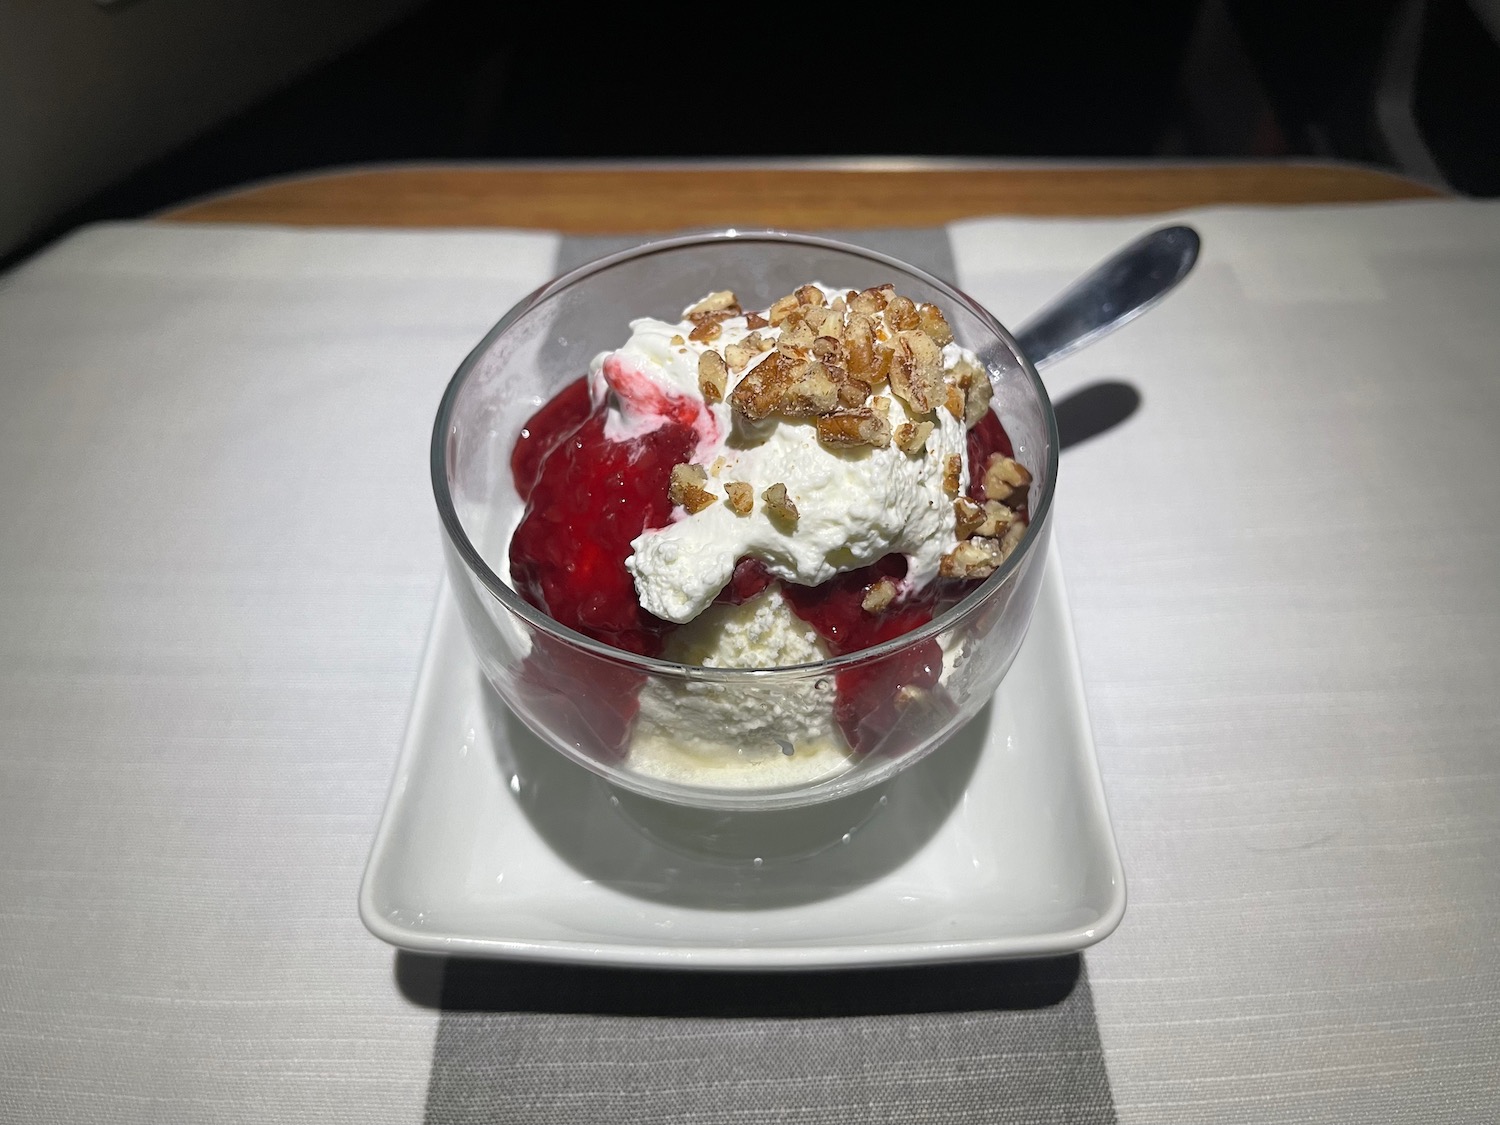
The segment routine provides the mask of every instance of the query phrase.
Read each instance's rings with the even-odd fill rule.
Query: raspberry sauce
[[[633,441],[617,442],[604,438],[606,407],[590,408],[586,381],[579,379],[529,419],[511,459],[517,490],[529,503],[510,545],[511,574],[518,593],[558,622],[599,641],[640,655],[657,656],[670,625],[638,607],[633,581],[624,564],[631,552],[631,541],[644,530],[668,524],[673,507],[666,493],[673,465],[690,460],[698,439],[691,424],[671,420]]]

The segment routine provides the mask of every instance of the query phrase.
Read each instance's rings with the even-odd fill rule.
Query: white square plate
[[[400,948],[457,955],[673,968],[819,968],[1045,955],[1076,951],[1109,935],[1124,915],[1125,889],[1089,729],[1066,597],[1054,546],[1027,639],[992,703],[945,745],[883,786],[837,803],[760,815],[684,811],[620,791],[540,743],[499,701],[480,674],[447,584],[442,588],[398,768],[361,887],[360,914],[373,934]]]

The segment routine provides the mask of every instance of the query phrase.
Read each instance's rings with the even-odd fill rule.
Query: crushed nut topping
[[[799,516],[798,509],[788,493],[784,483],[778,482],[768,487],[762,494],[762,498],[771,517],[784,523],[795,526]]]
[[[673,467],[670,478],[668,494],[673,504],[681,505],[691,514],[696,514],[716,502],[716,497],[701,486],[707,481],[707,474],[703,467],[695,464],[679,463]]]
[[[838,402],[838,387],[822,362],[801,360],[778,350],[750,369],[729,395],[730,404],[748,419],[757,420],[776,414],[794,418],[814,417],[834,410]]]
[[[868,446],[885,449],[891,442],[891,430],[888,420],[869,408],[860,408],[821,416],[816,419],[817,438],[822,444],[835,447]]]
[[[992,500],[987,500],[983,507],[983,522],[972,534],[987,538],[997,538],[1009,530],[1016,520],[1016,514],[1009,507]]]
[[[962,457],[958,454],[948,454],[944,462],[943,485],[944,490],[949,496],[957,497],[960,491],[962,468]]]
[[[966,427],[972,428],[989,412],[993,393],[993,389],[987,374],[982,368],[964,359],[955,364],[953,375],[958,386],[964,392],[964,408],[963,417]]]
[[[866,612],[874,614],[880,612],[889,606],[895,600],[898,590],[896,584],[888,577],[883,577],[868,588],[861,603],[862,609]]]
[[[897,295],[891,299],[885,310],[887,324],[898,331],[913,330],[919,328],[920,320],[915,303],[909,298]]]
[[[994,539],[971,538],[959,542],[955,548],[941,558],[939,570],[940,576],[945,578],[974,579],[988,577],[1004,560],[1001,544]]]
[[[710,293],[687,311],[686,319],[695,320],[707,314],[724,313],[734,316],[740,315],[742,311],[734,291],[724,290]]]
[[[812,361],[801,365],[794,372],[792,379],[783,396],[778,412],[791,418],[817,417],[835,409],[837,405],[839,388],[825,365],[818,361]]]
[[[962,421],[965,413],[965,398],[963,390],[951,382],[946,385],[945,407],[956,420]]]
[[[1017,520],[1009,525],[1000,541],[1000,547],[1002,558],[1008,557],[1016,548],[1027,531],[1027,523]]]
[[[960,540],[971,538],[985,523],[985,510],[977,503],[966,497],[957,497],[953,503],[955,518],[955,535]]]
[[[895,296],[894,287],[889,284],[879,287],[873,287],[857,293],[851,292],[847,297],[850,308],[856,313],[873,314],[883,311],[887,306],[891,298]]]
[[[799,302],[794,294],[780,298],[771,305],[767,314],[770,326],[777,327],[792,313],[797,309]]]
[[[743,516],[750,514],[753,507],[753,487],[747,482],[727,482],[725,486],[726,498],[726,504],[736,515]]]
[[[985,495],[988,499],[1004,501],[1031,484],[1031,474],[1014,459],[997,454],[992,454],[985,466],[983,477],[983,486]]]
[[[722,333],[720,319],[728,318],[716,318],[716,314],[711,314],[698,321],[689,334],[691,340],[702,343],[710,342],[718,338]]]
[[[680,347],[685,346],[686,340],[679,334],[675,334],[671,337],[669,342],[671,346]]]
[[[894,443],[904,453],[912,456],[924,452],[926,442],[936,427],[929,420],[916,423],[905,423],[897,427],[894,434]]]
[[[698,364],[698,385],[705,402],[711,404],[721,402],[726,392],[728,382],[729,370],[724,357],[712,350],[707,350],[700,356]]]
[[[790,319],[783,321],[781,335],[777,344],[778,349],[788,354],[791,350],[801,351],[811,349],[816,339],[815,329],[804,320],[794,320]]]
[[[769,321],[763,316],[757,312],[750,312],[745,315],[747,329],[757,329],[769,326]]]
[[[941,311],[936,305],[924,303],[918,306],[919,327],[941,347],[948,345],[954,341],[953,333]]]
[[[753,356],[753,352],[742,343],[731,343],[724,348],[723,358],[730,372],[738,373],[746,367]]]
[[[942,371],[941,349],[927,336],[919,331],[901,331],[893,342],[893,355],[888,374],[893,393],[921,414],[929,413],[944,402],[947,393]]]

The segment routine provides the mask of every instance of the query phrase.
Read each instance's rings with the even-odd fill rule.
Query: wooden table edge
[[[263,180],[194,200],[152,217],[161,221],[333,226],[486,227],[557,230],[566,233],[624,233],[722,225],[763,225],[836,229],[934,225],[986,215],[1084,216],[1145,214],[1216,205],[1292,205],[1442,198],[1445,192],[1419,181],[1380,169],[1325,161],[1055,162],[851,158],[830,160],[768,161],[421,163],[330,168]]]

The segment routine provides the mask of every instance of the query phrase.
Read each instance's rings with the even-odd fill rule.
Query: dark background
[[[434,0],[372,39],[87,201],[39,242],[84,221],[140,216],[213,191],[267,177],[364,162],[921,155],[981,158],[1302,158],[1347,160],[1390,168],[1468,195],[1500,195],[1500,48],[1480,17],[1485,0],[1189,0],[1110,5],[1069,2],[950,9],[908,5],[897,13],[850,7],[784,8],[773,27],[766,8],[699,8],[689,12],[545,4],[525,10],[467,0]]]

